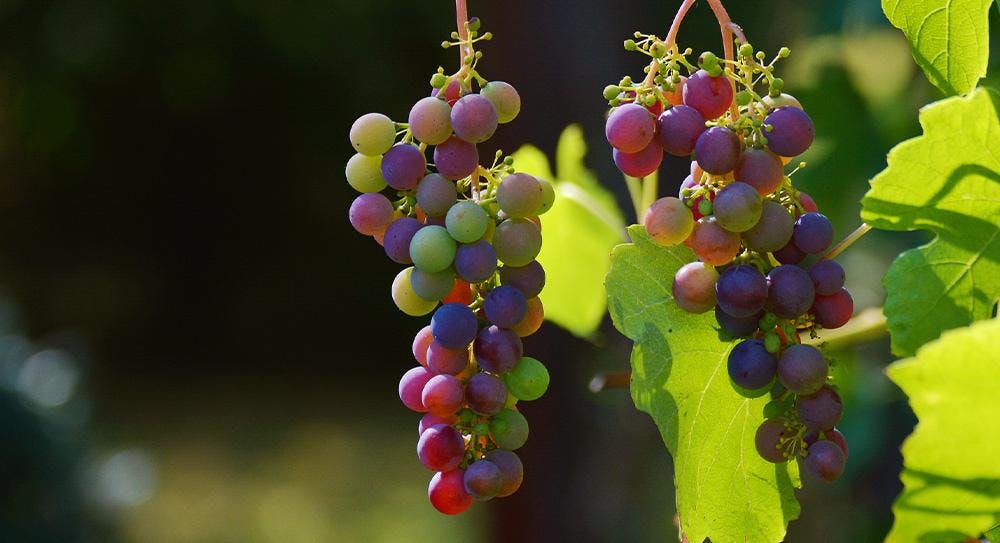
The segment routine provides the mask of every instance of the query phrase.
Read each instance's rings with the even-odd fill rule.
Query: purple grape
[[[715,311],[716,319],[723,331],[731,337],[742,338],[752,335],[758,328],[759,321],[763,315],[763,311],[750,316],[741,318],[734,317],[725,312],[721,307],[716,306]]]
[[[479,154],[475,145],[453,136],[443,143],[434,147],[434,162],[439,173],[447,179],[456,180],[464,178],[470,175],[477,169],[479,161]]]
[[[458,421],[458,417],[454,414],[446,416],[438,416],[431,413],[425,413],[418,424],[418,438],[427,429],[436,425],[453,425]]]
[[[497,190],[496,195],[497,204],[509,217],[522,218],[536,215],[543,204],[545,196],[543,186],[537,178],[524,173],[514,173],[503,178]]]
[[[458,303],[449,303],[441,306],[435,311],[431,321],[432,333],[436,341],[448,348],[459,349],[467,347],[476,337],[478,330],[478,321],[474,313],[465,305]]]
[[[525,266],[518,267],[507,265],[500,268],[499,273],[501,284],[509,285],[521,291],[526,298],[532,298],[538,296],[544,288],[546,276],[542,266],[537,260],[533,260]]]
[[[760,219],[752,228],[742,233],[743,242],[750,249],[762,252],[775,252],[790,243],[794,225],[794,219],[785,207],[776,202],[768,200],[763,203]]]
[[[770,195],[780,187],[784,179],[783,165],[779,157],[765,149],[748,148],[741,154],[734,171],[734,175],[736,180],[753,186],[761,196]]]
[[[755,267],[748,265],[737,265],[726,270],[720,277],[716,285],[716,300],[723,311],[732,316],[742,318],[753,316],[763,309],[768,299],[768,289],[766,279]]]
[[[758,454],[765,460],[772,463],[781,463],[787,461],[786,451],[782,448],[782,439],[792,437],[795,432],[788,428],[787,429],[784,421],[780,419],[769,419],[760,425],[755,435],[755,444]]]
[[[456,413],[462,406],[464,398],[464,393],[461,381],[452,375],[440,374],[431,378],[426,384],[422,392],[422,401],[429,412],[439,416],[445,416]]]
[[[424,155],[417,146],[406,143],[400,143],[393,146],[383,157],[381,165],[381,173],[389,186],[398,190],[409,190],[415,188],[424,176],[426,171],[426,160]]]
[[[729,354],[727,366],[730,378],[737,386],[747,390],[754,391],[761,389],[771,384],[775,377],[777,368],[777,359],[765,349],[763,342],[757,339],[747,339],[736,345]]]
[[[423,465],[432,471],[449,471],[457,467],[463,459],[465,450],[465,444],[461,434],[453,426],[435,425],[424,431],[420,436],[417,447],[418,457]]]
[[[400,399],[405,406],[410,409],[417,412],[426,412],[427,410],[422,401],[421,397],[423,388],[434,374],[422,366],[418,366],[411,369],[404,374],[399,382],[398,391]]]
[[[665,152],[675,156],[689,156],[694,150],[697,139],[706,129],[704,118],[696,109],[682,105],[670,108],[661,114],[658,119],[658,140]]]
[[[843,471],[845,466],[846,460],[844,453],[838,445],[829,441],[818,441],[809,447],[805,462],[807,470],[815,476],[826,482],[831,482],[839,478]]]
[[[490,500],[498,495],[502,487],[502,476],[499,468],[494,464],[487,460],[478,460],[469,465],[464,474],[464,485],[467,493],[475,499],[481,501]]]
[[[617,149],[613,149],[613,160],[620,171],[629,176],[639,178],[645,177],[658,170],[663,158],[663,151],[658,142],[652,141],[643,149],[635,153],[628,153]]]
[[[440,374],[457,375],[466,369],[469,364],[469,354],[467,348],[453,349],[445,347],[436,341],[432,341],[426,351],[427,369],[436,374]]]
[[[521,100],[519,95],[515,88],[508,83],[501,81],[491,81],[481,88],[481,94],[492,102],[497,111],[499,124],[504,124],[513,120],[519,113],[521,106]]]
[[[812,280],[817,294],[820,295],[834,295],[844,286],[845,278],[845,272],[841,265],[832,260],[821,260],[812,266],[808,272]]]
[[[349,219],[355,230],[364,235],[373,235],[386,229],[392,220],[393,212],[393,205],[386,197],[379,193],[365,193],[358,196],[352,203],[349,210]]]
[[[607,141],[616,149],[625,153],[638,153],[648,147],[654,136],[656,129],[655,119],[647,109],[634,103],[627,103],[615,108],[608,117],[605,130]]]
[[[456,202],[457,194],[455,183],[436,173],[432,173],[425,176],[417,187],[416,195],[417,203],[429,217],[443,217]]]
[[[714,215],[720,226],[731,232],[744,232],[756,225],[762,215],[762,201],[756,190],[751,186],[741,182],[733,182],[721,189],[717,194],[713,204]]]
[[[773,312],[783,318],[794,319],[808,312],[812,306],[815,296],[813,284],[808,274],[803,269],[793,265],[781,265],[771,270],[767,275],[768,293],[768,301]]]
[[[502,285],[489,292],[486,296],[484,304],[484,312],[488,320],[495,325],[506,328],[513,327],[523,319],[527,310],[527,303],[526,298],[522,292],[512,286]]]
[[[510,330],[492,325],[482,329],[474,342],[473,351],[480,368],[484,370],[498,375],[509,372],[518,362],[523,354],[523,346],[522,341],[518,335]]]
[[[538,225],[527,219],[506,219],[496,227],[493,237],[493,245],[500,261],[506,265],[525,266],[537,257],[541,249],[542,237]]]
[[[740,140],[736,133],[725,127],[717,126],[708,129],[699,136],[695,148],[695,155],[699,164],[706,172],[717,175],[724,175],[734,170],[740,155]]]
[[[466,492],[464,485],[464,472],[460,469],[454,469],[449,471],[435,473],[428,486],[428,498],[435,509],[444,514],[455,515],[462,513],[470,507],[475,500]]]
[[[469,283],[479,283],[492,277],[497,267],[497,254],[491,244],[483,239],[474,243],[459,246],[456,253],[455,262],[455,271],[461,279]]]
[[[734,91],[732,83],[724,76],[711,77],[705,70],[699,70],[687,78],[682,92],[684,103],[698,111],[707,120],[715,119],[723,115],[729,108],[733,101]]]
[[[393,261],[400,264],[412,264],[409,250],[411,241],[416,232],[423,227],[418,220],[410,217],[403,217],[392,222],[387,229],[383,241],[383,246],[388,257]]]
[[[798,397],[796,401],[796,409],[800,419],[807,428],[820,431],[832,429],[840,421],[843,411],[842,400],[835,390],[828,385],[825,385],[812,394]]]
[[[504,407],[508,394],[506,386],[500,379],[487,373],[480,372],[472,376],[466,384],[465,396],[469,407],[477,413],[484,415],[492,415],[500,412]]]
[[[824,431],[825,439],[837,445],[842,451],[844,453],[845,459],[849,459],[849,447],[845,437],[838,429],[834,428],[834,429]],[[820,432],[816,430],[809,430],[804,434],[803,439],[810,446],[815,442],[820,441]]]
[[[807,150],[812,144],[814,136],[814,128],[813,123],[809,116],[801,109],[793,107],[780,107],[771,112],[764,120],[765,125],[770,125],[772,130],[764,132],[768,147],[775,154],[786,157],[795,157]]]
[[[454,105],[457,101],[464,93],[460,82],[456,79],[451,79],[444,91],[444,100],[450,105]],[[437,88],[432,88],[430,96],[437,97],[441,90]]]
[[[853,313],[854,305],[852,297],[847,289],[842,288],[832,295],[826,296],[816,296],[812,309],[817,323],[824,328],[831,329],[839,328],[849,321]]]
[[[513,494],[521,485],[523,478],[523,465],[519,457],[514,453],[510,451],[502,449],[495,449],[485,454],[485,458],[497,466],[500,470],[502,483],[501,488],[496,497],[505,497]]]
[[[719,278],[717,271],[711,266],[702,262],[691,262],[683,266],[676,272],[672,285],[672,294],[678,307],[689,313],[703,313],[713,308],[716,303],[716,284]]]
[[[816,392],[825,384],[828,371],[828,365],[820,350],[810,345],[795,344],[787,347],[779,358],[778,365],[778,377],[783,386],[797,395],[807,395]]]
[[[485,97],[479,94],[468,94],[457,101],[451,109],[451,125],[455,135],[463,140],[473,144],[481,143],[489,139],[494,133],[498,124],[498,116],[495,106]]]
[[[821,213],[811,212],[802,215],[796,220],[793,236],[794,243],[799,249],[808,254],[818,254],[826,250],[831,245],[833,238],[833,226],[827,217]]]
[[[790,239],[786,245],[780,249],[772,253],[777,261],[783,264],[797,264],[806,258],[807,255],[795,245],[794,241]]]

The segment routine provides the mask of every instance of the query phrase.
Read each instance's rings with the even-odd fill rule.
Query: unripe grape
[[[512,121],[519,113],[521,106],[521,100],[519,95],[515,88],[508,83],[501,81],[491,81],[482,88],[480,93],[490,101],[496,109],[499,123],[504,124]]]
[[[451,112],[451,125],[455,135],[463,140],[474,144],[484,142],[492,136],[498,126],[498,116],[497,111],[492,102],[480,94],[469,94],[459,99],[454,105]]]
[[[435,97],[426,97],[416,102],[409,112],[408,121],[410,131],[418,141],[431,145],[437,145],[447,140],[452,135],[451,119],[451,107],[445,101]]]
[[[784,179],[783,165],[779,157],[768,150],[763,149],[749,148],[741,154],[734,171],[734,176],[736,180],[754,187],[761,196],[766,196],[775,192],[781,185]]]
[[[802,104],[793,96],[782,92],[779,96],[773,97],[767,94],[762,100],[763,104],[770,109],[774,109],[787,106],[803,109]]]
[[[452,79],[445,88],[444,95],[445,100],[449,105],[453,106],[463,94],[463,90],[460,82],[456,79]],[[439,88],[432,88],[431,93],[431,97],[437,97],[441,91]]]
[[[521,266],[529,264],[540,252],[542,240],[540,231],[537,225],[528,219],[507,219],[498,225],[494,234],[493,244],[500,261],[506,265]]]
[[[529,430],[527,421],[519,412],[508,409],[503,409],[493,417],[489,425],[490,434],[494,441],[500,448],[508,450],[515,450],[524,445],[528,438]]]
[[[382,156],[367,156],[359,153],[352,156],[347,163],[345,170],[345,175],[348,182],[356,191],[363,193],[372,193],[381,191],[387,186],[386,182],[382,175],[381,170]]]
[[[541,207],[545,197],[544,190],[539,180],[532,176],[524,173],[514,173],[503,178],[497,190],[496,198],[501,210],[505,212],[508,217],[517,218],[527,217],[536,215]]]
[[[510,328],[520,337],[527,337],[533,334],[539,330],[544,321],[544,308],[540,299],[536,297],[527,300],[527,308],[525,317],[518,323]]]
[[[713,308],[716,304],[716,283],[719,278],[718,272],[711,266],[703,262],[691,262],[681,267],[676,273],[672,285],[672,294],[678,307],[690,313],[703,313]]]
[[[413,291],[411,281],[411,277],[414,267],[408,267],[398,273],[392,284],[391,293],[392,298],[397,307],[405,314],[412,316],[422,316],[432,312],[437,305],[437,302],[422,298]]]
[[[455,241],[445,228],[435,225],[430,225],[422,228],[415,233],[410,243],[410,256],[415,266],[429,273],[439,272],[451,266],[453,262],[457,248]]]
[[[379,113],[370,113],[363,115],[354,122],[350,131],[350,140],[353,146],[359,153],[369,156],[377,156],[383,154],[393,146],[396,134],[395,123],[388,117]]]
[[[386,197],[378,193],[366,193],[360,195],[352,202],[349,212],[349,219],[353,227],[360,233],[366,235],[373,235],[377,232],[385,230],[392,220],[393,212],[393,206]]]
[[[730,263],[738,255],[740,248],[740,238],[739,234],[726,230],[720,226],[714,217],[704,217],[697,222],[693,233],[690,242],[695,253],[705,263],[714,266],[720,266]]]
[[[756,190],[751,186],[741,182],[734,182],[721,189],[716,195],[713,205],[714,214],[720,226],[732,232],[744,232],[756,225],[762,215],[762,202]]]
[[[549,373],[542,363],[536,359],[529,357],[522,357],[515,367],[503,378],[511,394],[521,400],[530,401],[540,398],[548,388],[550,379]]]
[[[430,173],[423,178],[417,187],[416,195],[417,203],[429,217],[443,217],[455,203],[457,198],[457,190],[454,182],[448,180],[436,173]]]
[[[457,241],[463,243],[472,243],[482,238],[486,231],[489,217],[485,210],[475,202],[467,199],[456,204],[446,213],[446,224],[448,233]]]
[[[652,241],[661,246],[670,246],[680,244],[690,236],[694,229],[694,219],[690,210],[679,198],[665,197],[654,202],[647,211],[644,220],[644,225],[647,233]]]
[[[794,224],[794,219],[784,206],[776,202],[768,200],[763,202],[760,219],[752,228],[742,233],[743,242],[748,248],[762,252],[772,252],[777,251],[786,245],[791,240]]]
[[[537,215],[542,215],[551,209],[554,204],[556,196],[554,186],[548,181],[541,178],[536,178],[541,185],[543,194],[542,203],[537,212]]]

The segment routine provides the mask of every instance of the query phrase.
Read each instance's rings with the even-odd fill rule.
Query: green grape
[[[347,163],[345,172],[348,183],[356,190],[362,193],[379,192],[385,188],[387,184],[381,173],[382,156],[367,156],[359,153],[352,156]]]
[[[519,95],[514,87],[506,82],[498,81],[490,81],[479,92],[493,104],[497,112],[498,118],[498,122],[502,124],[512,121],[519,113],[521,106],[521,101]]]
[[[530,401],[540,398],[548,388],[550,379],[548,372],[542,363],[536,359],[529,357],[522,357],[514,368],[503,377],[510,393],[520,400]]]
[[[528,438],[529,430],[527,421],[523,415],[516,411],[509,409],[504,409],[492,417],[489,425],[490,433],[497,446],[506,450],[516,450],[525,444]]]
[[[440,300],[446,297],[454,287],[455,277],[454,272],[449,268],[439,272],[433,273],[428,273],[418,268],[413,271],[410,279],[413,291],[422,298],[429,300]]]
[[[413,267],[409,267],[399,272],[393,281],[391,291],[392,298],[397,307],[404,313],[411,316],[421,316],[429,314],[437,306],[437,302],[424,299],[414,292],[411,286]]]
[[[530,263],[540,252],[542,241],[541,233],[537,225],[529,220],[520,218],[506,220],[497,226],[493,238],[493,244],[499,260],[505,264],[513,266],[524,266]]]
[[[536,178],[542,187],[543,197],[542,204],[537,213],[538,215],[542,215],[551,209],[555,201],[556,196],[552,183],[542,178]]]
[[[468,200],[456,203],[446,214],[446,226],[448,232],[454,240],[463,243],[472,243],[482,238],[487,230],[490,219],[485,210],[475,202]]]
[[[435,273],[443,271],[451,266],[457,250],[457,246],[455,241],[444,227],[433,225],[422,227],[415,233],[410,243],[410,257],[417,268],[429,273]]]
[[[353,124],[350,130],[350,140],[355,149],[361,154],[369,156],[376,156],[386,153],[394,143],[396,134],[395,123],[387,116],[377,113],[368,113],[357,119]]]

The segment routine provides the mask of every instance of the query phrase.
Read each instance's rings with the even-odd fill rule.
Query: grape
[[[774,313],[783,318],[793,319],[808,312],[815,298],[815,293],[812,281],[807,273],[803,269],[793,265],[781,265],[771,270],[767,275],[768,293],[768,300]]]
[[[784,174],[783,165],[779,157],[766,149],[748,148],[741,154],[734,171],[734,179],[754,187],[761,196],[770,195],[780,187],[784,180]]]
[[[455,269],[458,276],[468,283],[479,283],[492,277],[497,267],[497,256],[493,247],[487,241],[481,240],[474,243],[459,246],[455,259]]]
[[[425,413],[418,424],[418,437],[427,429],[433,426],[441,424],[442,425],[452,425],[458,422],[458,417],[454,414],[450,414],[446,416],[440,416],[429,413]]]
[[[392,220],[393,212],[393,206],[386,197],[378,193],[365,193],[360,195],[352,202],[349,212],[349,219],[353,227],[360,233],[366,235],[372,235],[379,231],[385,230]]]
[[[513,494],[521,485],[523,478],[523,465],[519,457],[514,453],[510,451],[501,449],[495,449],[486,453],[485,458],[497,466],[501,474],[501,488],[496,497],[505,497]]]
[[[762,215],[762,202],[759,195],[754,188],[743,182],[733,182],[718,192],[713,203],[714,214],[720,226],[732,232],[743,232],[752,228],[756,225]]]
[[[527,440],[529,432],[527,420],[519,412],[508,409],[504,409],[493,416],[489,424],[489,428],[491,436],[498,447],[511,451],[520,448]]]
[[[429,346],[433,341],[433,336],[429,325],[423,327],[415,336],[412,345],[411,351],[416,361],[420,363],[423,367],[427,367],[427,350]]]
[[[678,307],[690,313],[704,313],[716,305],[716,283],[719,278],[718,272],[711,266],[702,262],[691,262],[681,267],[676,273],[672,285],[672,294]]]
[[[794,225],[794,219],[784,206],[776,202],[768,200],[763,202],[760,219],[754,227],[742,233],[743,242],[750,249],[762,252],[771,252],[776,251],[788,244],[791,239]]]
[[[430,225],[422,228],[413,235],[409,246],[410,257],[415,266],[427,272],[433,273],[443,271],[452,265],[457,248],[455,241],[444,227],[434,225]]]
[[[750,265],[737,265],[728,269],[720,276],[716,285],[716,298],[719,306],[729,315],[740,318],[749,317],[756,314],[763,309],[768,299],[768,288],[766,279],[756,268]]]
[[[816,296],[812,309],[817,323],[824,328],[831,329],[839,328],[849,321],[853,313],[854,306],[853,299],[847,289],[842,288],[832,295],[824,296]]]
[[[656,129],[655,119],[648,110],[641,106],[633,103],[628,103],[617,107],[611,111],[606,122],[605,132],[607,140],[615,149],[625,153],[638,153],[647,148],[653,139]]]
[[[511,370],[519,361],[523,353],[523,345],[519,336],[511,330],[492,325],[483,328],[479,333],[473,345],[473,351],[480,368],[486,371],[496,374],[502,374]]]
[[[773,252],[773,255],[777,261],[783,264],[797,264],[804,260],[807,255],[796,246],[793,240],[790,240],[785,246],[778,250]]]
[[[469,465],[464,476],[464,485],[467,493],[475,499],[482,501],[489,500],[497,496],[501,489],[502,485],[502,479],[500,470],[496,465],[487,460],[478,460]]]
[[[740,155],[740,144],[739,137],[730,129],[720,126],[716,126],[706,130],[698,137],[695,147],[695,155],[700,166],[708,173],[719,175],[724,175],[734,170]]]
[[[451,79],[445,88],[444,95],[445,100],[448,104],[453,106],[464,93],[460,82],[456,79]],[[441,93],[440,89],[434,88],[431,91],[431,96],[436,97]]]
[[[426,351],[427,367],[432,373],[439,374],[458,375],[469,366],[469,354],[467,348],[452,349],[445,347],[437,341],[432,341]]]
[[[493,415],[500,412],[504,407],[508,393],[506,386],[500,379],[487,373],[475,373],[467,382],[465,395],[468,405],[475,412],[484,415]]]
[[[680,244],[689,237],[694,229],[694,220],[690,210],[679,198],[665,197],[655,201],[646,212],[644,220],[644,225],[647,233],[653,242],[662,246],[670,246]]]
[[[449,268],[432,274],[423,271],[418,268],[411,273],[411,287],[416,294],[422,298],[429,300],[438,301],[448,295],[453,287],[455,278],[453,273]]]
[[[461,381],[452,375],[440,374],[429,379],[422,392],[422,402],[429,412],[439,416],[443,416],[456,413],[462,406],[464,395]]]
[[[705,70],[699,70],[693,74],[689,76],[682,91],[684,103],[698,111],[707,120],[718,118],[728,110],[733,101],[734,95],[734,90],[731,82],[724,76],[711,77]]]
[[[443,305],[436,310],[431,321],[432,332],[435,340],[447,348],[458,349],[467,347],[476,337],[478,330],[478,322],[476,316],[467,306],[455,303],[449,303]]]
[[[378,156],[388,151],[395,141],[396,132],[395,123],[387,116],[377,113],[364,114],[354,122],[350,130],[350,140],[354,148],[360,153],[367,156]]]
[[[800,203],[806,212],[818,212],[818,207],[816,203],[811,196],[803,192],[799,192],[798,198]]]
[[[438,472],[432,477],[428,489],[428,497],[435,509],[444,514],[453,515],[462,513],[472,505],[473,499],[466,491],[464,485],[464,473],[460,468],[445,472]]]
[[[464,178],[472,174],[479,165],[479,157],[478,150],[475,144],[469,143],[454,136],[434,147],[434,163],[439,173],[447,179],[456,180]]]
[[[658,169],[662,161],[663,155],[663,150],[656,141],[652,141],[643,149],[635,153],[629,153],[615,149],[613,151],[613,159],[616,165],[624,174],[632,177],[641,178],[650,175]]]
[[[762,311],[748,317],[739,318],[732,316],[727,313],[720,307],[716,305],[715,312],[716,319],[723,331],[730,336],[735,337],[747,337],[753,334],[757,330],[759,321],[763,315]]]
[[[496,109],[499,123],[503,124],[511,122],[520,113],[521,103],[520,96],[514,87],[508,83],[501,81],[491,81],[481,88],[480,93],[491,102]]]
[[[458,467],[464,456],[465,446],[462,436],[454,427],[445,425],[435,425],[424,431],[420,436],[417,447],[418,457],[423,465],[431,470],[440,471],[447,471]]]
[[[683,105],[683,89],[688,78],[684,76],[679,76],[679,82],[675,83],[672,91],[661,89],[664,97],[667,102],[674,106]]]
[[[772,130],[764,132],[767,142],[768,148],[777,155],[788,157],[798,156],[811,146],[814,136],[814,128],[812,120],[802,109],[794,107],[780,107],[771,112],[764,120],[765,125],[770,125]]]
[[[831,245],[833,238],[833,228],[831,223],[825,215],[819,213],[812,212],[801,215],[796,221],[793,236],[794,243],[799,249],[808,254],[817,254],[823,252]]]
[[[452,108],[451,115],[451,125],[455,135],[463,140],[474,144],[486,141],[494,134],[498,124],[498,113],[491,101],[479,94],[468,94],[457,101]]]
[[[805,462],[808,471],[820,479],[827,482],[831,482],[837,479],[842,473],[846,462],[846,458],[840,447],[829,441],[818,441],[809,447]]]
[[[758,454],[765,460],[772,463],[781,463],[787,461],[786,452],[782,446],[781,439],[792,437],[795,433],[790,429],[786,428],[784,421],[780,419],[769,419],[759,426],[755,436],[755,444]]]
[[[398,190],[409,190],[415,188],[424,176],[426,171],[426,160],[424,154],[414,145],[407,143],[401,143],[392,147],[382,158],[381,169],[382,175],[389,186]]]
[[[773,97],[769,95],[764,96],[761,102],[770,109],[776,109],[776,108],[788,106],[802,109],[801,103],[794,97],[786,93],[782,93],[777,97]]]
[[[752,391],[760,389],[769,385],[775,377],[777,366],[777,361],[774,356],[766,350],[762,341],[757,339],[748,339],[742,341],[733,348],[728,357],[728,370],[731,380],[739,387]]]
[[[490,291],[486,296],[483,307],[486,318],[492,323],[498,326],[508,328],[515,325],[523,319],[527,310],[526,298],[522,292],[512,286],[502,285]]]
[[[363,193],[372,193],[381,191],[387,186],[386,182],[381,172],[382,156],[368,156],[360,154],[355,154],[348,161],[345,170],[345,175],[348,182],[356,191]]]
[[[692,247],[698,258],[707,264],[717,266],[728,264],[736,257],[740,249],[740,238],[739,234],[727,231],[720,226],[714,217],[706,217],[699,220],[696,224],[695,229],[690,240]]]
[[[543,305],[540,299],[536,297],[527,300],[527,309],[525,317],[518,323],[510,328],[520,337],[526,337],[531,335],[539,330],[544,321],[544,310]]]
[[[402,377],[399,383],[398,392],[400,399],[405,406],[413,411],[420,412],[426,412],[427,410],[422,401],[422,392],[425,384],[435,375],[421,366],[410,368]]]
[[[812,394],[798,397],[796,401],[796,408],[800,419],[807,428],[822,431],[832,429],[840,420],[843,411],[842,400],[835,390],[828,385],[824,385],[817,391]]]
[[[534,216],[542,206],[545,195],[541,183],[533,176],[522,173],[517,173],[506,176],[501,182],[496,193],[497,203],[508,217],[519,218]]]
[[[556,195],[555,194],[555,190],[552,184],[547,180],[540,178],[536,178],[541,185],[543,194],[542,203],[537,212],[537,215],[542,215],[551,209],[554,204]]]
[[[522,357],[517,364],[508,374],[504,376],[504,380],[510,393],[520,400],[531,401],[540,398],[548,388],[550,380],[549,373],[542,363],[536,359],[529,357]]]
[[[812,266],[808,272],[812,280],[817,294],[822,295],[832,295],[836,293],[844,286],[845,278],[845,271],[837,262],[830,260],[821,260]]]
[[[498,225],[494,234],[493,244],[500,261],[506,265],[519,266],[527,265],[539,254],[542,242],[541,233],[538,226],[530,220],[524,219],[507,219]]]
[[[392,260],[400,264],[412,264],[412,260],[410,257],[410,244],[414,235],[422,228],[420,222],[413,218],[409,217],[402,217],[392,222],[388,227],[384,235],[383,244],[387,256]]]
[[[470,200],[465,200],[457,203],[447,212],[446,219],[447,230],[453,239],[462,243],[472,243],[482,238],[486,232],[488,222],[490,218],[486,211],[478,204]]]
[[[415,293],[412,288],[411,278],[414,267],[408,267],[398,273],[393,281],[391,289],[391,296],[394,302],[397,306],[404,314],[412,316],[422,316],[427,314],[434,310],[437,305],[437,301],[426,300]]]
[[[443,217],[456,202],[457,194],[455,183],[436,173],[432,173],[425,176],[417,187],[416,194],[417,203],[429,217]]]
[[[844,454],[846,460],[849,456],[849,448],[845,437],[838,429],[834,428],[823,432],[827,440],[837,445]],[[820,431],[814,430],[808,430],[803,437],[804,441],[809,445],[819,441]]]
[[[512,286],[522,292],[526,298],[532,298],[538,296],[544,288],[546,278],[544,270],[542,266],[537,260],[533,260],[526,265],[519,267],[506,265],[500,268],[499,275],[501,284]]]
[[[658,141],[665,152],[675,156],[689,156],[694,150],[697,139],[706,129],[705,120],[697,110],[688,106],[680,105],[671,108],[662,113],[658,119]]]
[[[778,366],[778,377],[783,386],[797,395],[807,395],[818,391],[826,382],[828,367],[826,360],[818,349],[809,345],[796,344],[786,348],[779,359]]]
[[[452,132],[450,117],[452,108],[443,100],[433,97],[426,97],[416,102],[409,112],[408,120],[410,132],[419,141],[429,145],[436,145],[444,142],[451,136]]]
[[[472,303],[472,294],[470,284],[458,278],[451,293],[447,297],[442,300],[442,303],[458,303],[462,305],[468,305]]]

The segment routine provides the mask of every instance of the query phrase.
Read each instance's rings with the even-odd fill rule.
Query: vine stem
[[[471,53],[470,48],[467,44],[469,37],[468,31],[466,25],[469,19],[467,5],[467,0],[455,0],[456,22],[459,38],[462,43],[459,48],[460,66],[460,70],[464,69],[465,65],[465,58]]]
[[[734,62],[733,32],[733,28],[739,28],[730,18],[728,13],[720,0],[707,0],[719,23],[722,37],[724,52],[726,60],[730,63]],[[734,100],[730,108],[730,119],[735,122],[739,117],[739,111],[738,106]],[[739,33],[744,43],[746,41],[741,29]]]
[[[859,227],[832,248],[823,256],[821,260],[832,260],[857,241],[872,229],[872,227],[866,223],[862,223]]]
[[[676,37],[678,33],[682,22],[689,10],[697,0],[684,0],[676,13],[670,28],[664,42],[665,47],[668,51],[675,45]],[[652,86],[656,75],[658,73],[660,65],[659,59],[653,59],[649,66],[649,71],[642,85],[648,87]]]

